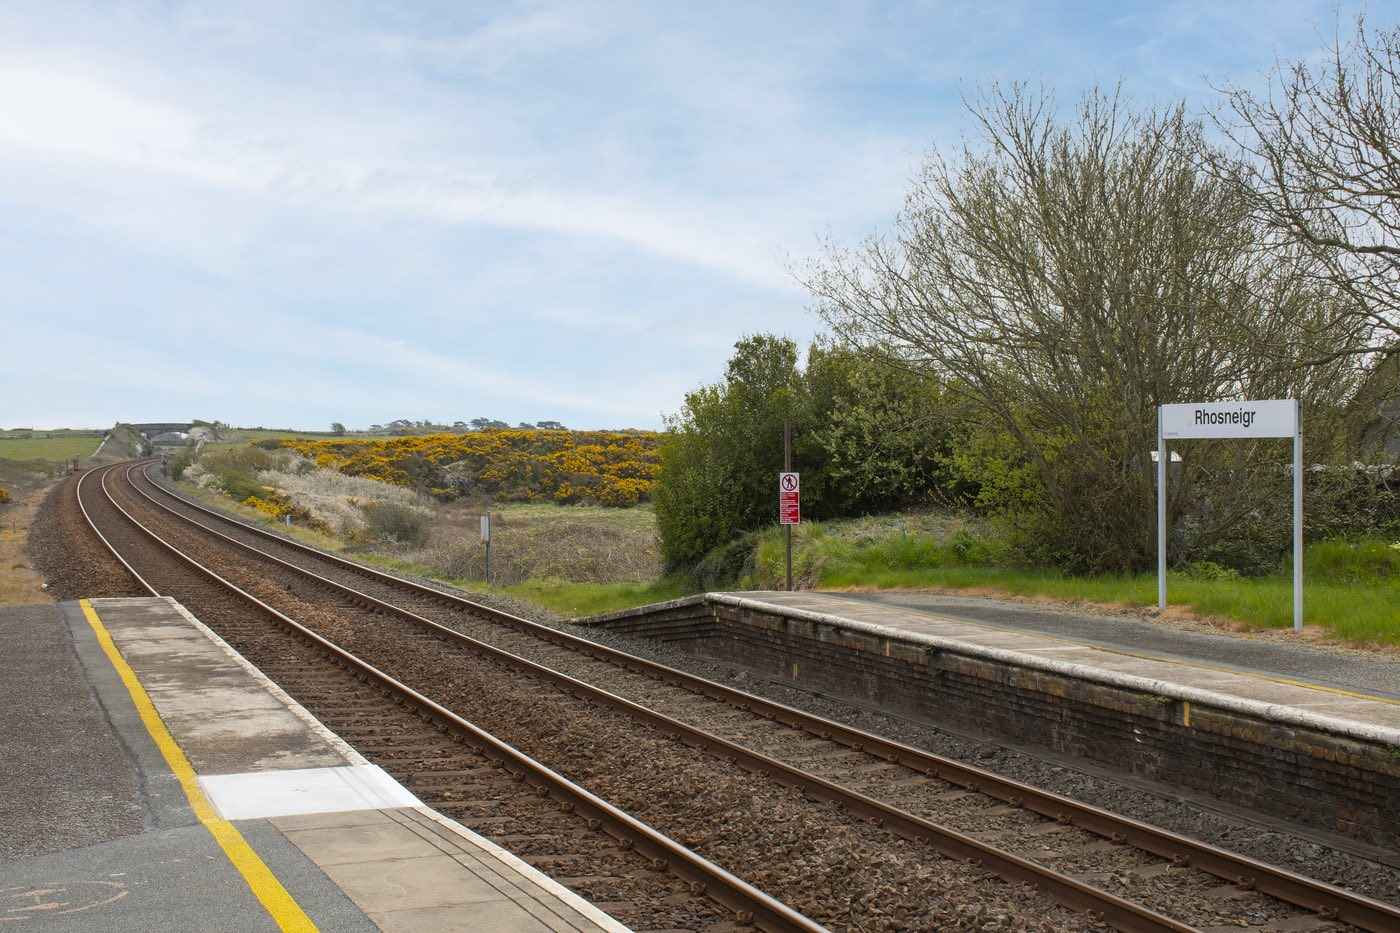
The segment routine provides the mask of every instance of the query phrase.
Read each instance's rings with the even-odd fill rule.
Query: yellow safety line
[[[169,732],[140,682],[117,648],[88,599],[82,599],[80,605],[101,646],[126,686],[147,729],[181,786],[196,816],[211,834],[281,930],[313,933],[318,929],[233,825],[219,816],[198,785],[193,767]]]
[[[1047,640],[1135,658],[1185,666],[1321,691],[1353,698],[1400,706],[1400,700],[1350,691],[1276,676],[1218,666],[1198,661],[1190,661],[1125,650],[1117,647],[1086,643],[1082,641],[979,621],[953,618],[917,608],[882,604],[829,593],[815,594],[855,605],[881,608],[889,611],[910,613],[952,624],[969,625],[1007,633],[1028,635]]]

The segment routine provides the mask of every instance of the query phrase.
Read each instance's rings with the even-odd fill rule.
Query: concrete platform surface
[[[1010,652],[1031,660],[1054,661],[1056,668],[1072,664],[1082,676],[1129,677],[1150,684],[1167,685],[1266,706],[1296,710],[1309,716],[1358,727],[1346,731],[1400,737],[1400,661],[1336,652],[1309,645],[1279,645],[1231,635],[1188,631],[1141,620],[1063,611],[996,600],[926,594],[753,591],[710,595],[715,600],[748,600],[845,621],[941,639],[983,651]]]
[[[0,794],[0,828],[0,929],[17,931],[335,930],[340,931],[623,931],[625,927],[501,848],[420,804],[412,794],[333,735],[171,599],[109,599],[0,611],[0,660],[24,659],[23,691],[7,690],[3,698],[12,711],[0,720],[0,752],[6,752]],[[26,774],[73,789],[64,795],[29,787]],[[22,649],[28,644],[44,653],[37,662]],[[35,725],[52,722],[51,737]],[[38,815],[20,815],[28,803]]]

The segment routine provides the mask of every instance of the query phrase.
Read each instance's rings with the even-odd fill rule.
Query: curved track
[[[217,534],[220,544],[262,564],[266,578],[312,580],[327,601],[396,620],[395,630],[464,651],[641,722],[682,744],[696,748],[879,825],[889,832],[958,859],[973,860],[1007,880],[1035,885],[1069,908],[1100,918],[1119,929],[1178,929],[1239,923],[1257,928],[1332,929],[1336,919],[1364,929],[1396,929],[1400,915],[1394,908],[1126,819],[670,669],[297,544],[184,500],[126,467],[124,481],[141,485],[116,494],[164,524],[166,535],[193,543]],[[1314,911],[1315,924],[1278,901]],[[1015,840],[1016,855],[985,841]],[[945,823],[963,823],[968,831],[952,831]],[[1113,895],[1088,881],[1117,887]]]
[[[440,800],[460,812],[479,809],[492,814],[469,822],[496,821],[548,848],[550,854],[526,853],[535,861],[588,859],[594,891],[586,884],[575,885],[636,927],[670,926],[678,922],[718,931],[753,925],[765,930],[822,931],[822,927],[542,765],[420,693],[351,654],[163,540],[115,501],[107,487],[110,469],[97,476],[98,495],[85,495],[85,475],[78,485],[79,505],[94,531],[145,590],[158,597],[179,589],[182,601],[228,606],[223,596],[233,596],[255,612],[217,612],[225,636],[246,650],[261,667],[341,736],[370,751],[397,772],[427,773]]]

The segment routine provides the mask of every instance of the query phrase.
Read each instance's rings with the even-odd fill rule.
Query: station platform
[[[425,806],[387,774],[354,752],[172,599],[105,599],[0,610],[0,663],[7,672],[0,693],[0,929],[17,933],[58,931],[321,930],[350,931],[623,931],[627,928],[509,853]]]
[[[843,593],[756,591],[733,596],[839,619],[994,651],[1007,651],[1075,667],[1082,676],[1120,675],[1160,694],[1183,689],[1208,694],[1213,702],[1235,701],[1314,714],[1307,718],[1400,746],[1400,658],[1335,649],[1316,643],[1289,643],[1290,633],[1267,641],[1236,634],[1185,629],[1143,619],[1064,610],[1000,600],[907,593]]]

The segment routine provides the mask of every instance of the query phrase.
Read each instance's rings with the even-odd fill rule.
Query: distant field
[[[16,461],[29,460],[46,460],[59,461],[90,456],[102,442],[102,436],[86,436],[76,433],[43,432],[58,435],[53,437],[37,436],[28,439],[14,432],[0,432],[0,459]]]
[[[97,435],[102,435],[106,433],[105,429],[94,428],[74,429],[68,429],[0,428],[0,438],[25,437],[32,435],[44,437],[51,435],[62,436]]]

